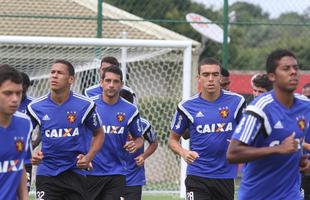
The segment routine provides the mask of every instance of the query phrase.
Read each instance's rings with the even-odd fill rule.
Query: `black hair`
[[[121,89],[120,94],[120,96],[131,103],[135,102],[134,101],[134,97],[133,93],[132,93],[129,91],[125,89]]]
[[[267,56],[266,65],[266,69],[267,73],[274,73],[278,65],[278,61],[282,58],[286,56],[292,57],[296,59],[296,56],[290,51],[286,49],[279,49],[270,53],[268,57]]]
[[[225,68],[223,67],[221,67],[221,75],[225,77],[229,77],[230,75],[229,71]]]
[[[202,64],[203,65],[216,65],[220,66],[221,69],[221,63],[220,65],[219,61],[214,58],[210,58],[212,57],[208,58],[205,58],[200,61],[198,65],[198,74],[200,74]]]
[[[267,90],[268,91],[272,90],[273,88],[273,84],[269,79],[267,74],[260,74],[256,75],[252,81],[252,82],[254,85],[254,86],[263,88]]]
[[[58,63],[63,64],[67,66],[67,70],[68,70],[70,76],[74,76],[75,74],[75,70],[73,66],[69,61],[62,59],[59,59],[55,60],[53,64],[57,64]]]
[[[32,85],[32,82],[31,82],[29,77],[26,73],[22,72],[20,72],[22,77],[23,82],[23,86],[24,85],[28,87]]]
[[[22,76],[19,71],[15,68],[7,64],[0,64],[0,75],[1,73],[0,80],[0,87],[5,81],[9,80],[17,84],[22,84],[23,82]]]
[[[104,69],[102,75],[101,79],[104,80],[105,76],[106,73],[109,72],[116,74],[120,76],[120,80],[123,81],[123,76],[122,72],[120,68],[114,65],[113,65],[111,66],[110,66]]]
[[[115,57],[109,56],[102,58],[101,63],[102,65],[103,62],[110,63],[112,65],[119,67],[120,66],[118,61]]]

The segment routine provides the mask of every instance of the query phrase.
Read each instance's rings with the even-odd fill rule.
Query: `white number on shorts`
[[[37,197],[35,198],[38,200],[44,200],[44,197],[43,199],[45,192],[43,191],[37,191],[36,194]]]
[[[194,193],[192,192],[187,192],[186,197],[187,195],[186,200],[194,200]]]

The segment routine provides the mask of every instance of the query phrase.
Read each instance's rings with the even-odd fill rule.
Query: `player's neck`
[[[102,98],[104,102],[110,105],[111,105],[115,104],[118,100],[119,99],[119,95],[112,97],[108,97],[110,96],[103,95]]]
[[[217,100],[220,96],[220,90],[216,91],[213,93],[209,93],[203,90],[202,89],[201,96],[202,98],[210,102],[213,102]]]
[[[294,92],[289,92],[281,90],[278,88],[274,88],[275,94],[276,97],[278,101],[286,107],[289,108],[294,104]]]
[[[64,90],[66,91],[59,92],[55,91],[51,91],[51,97],[52,101],[53,101],[57,104],[59,105],[63,103],[69,98],[70,94],[70,90]]]
[[[0,113],[0,126],[4,128],[7,128],[10,124],[12,117],[12,115],[4,114],[5,113]]]

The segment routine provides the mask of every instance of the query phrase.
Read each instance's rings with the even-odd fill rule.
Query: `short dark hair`
[[[111,56],[108,56],[103,58],[102,57],[101,64],[104,62],[109,63],[112,65],[119,67],[119,63],[117,59],[116,58]]]
[[[104,80],[105,76],[106,73],[109,72],[116,74],[120,76],[120,80],[123,81],[123,76],[122,72],[120,68],[114,65],[113,65],[111,66],[110,66],[104,69],[102,75],[101,79]]]
[[[126,100],[131,103],[134,103],[134,97],[133,93],[130,92],[130,91],[123,89],[121,89],[120,94],[120,96]]]
[[[225,68],[223,67],[221,67],[221,75],[225,77],[229,77],[230,75],[229,71]]]
[[[22,72],[20,72],[22,77],[23,82],[23,86],[24,85],[28,87],[32,85],[32,82],[31,82],[29,77],[26,73]]]
[[[22,84],[23,82],[22,76],[21,75],[19,71],[15,68],[7,64],[0,64],[0,87],[5,81],[9,80],[17,84]]]
[[[310,82],[308,83],[307,83],[304,85],[302,89],[310,88]]]
[[[218,65],[221,69],[221,63],[220,65],[219,61],[214,58],[210,57],[211,58],[205,58],[200,61],[198,65],[198,74],[200,74],[202,64],[203,65]]]
[[[296,57],[293,52],[289,51],[291,50],[283,49],[279,49],[270,53],[268,57],[267,56],[266,65],[266,69],[267,73],[274,73],[278,64],[278,61],[282,58],[286,56],[292,57],[296,59]]]
[[[273,88],[273,84],[269,79],[267,74],[257,74],[252,80],[252,82],[254,86],[263,88],[267,90],[268,91],[272,90]]]
[[[63,64],[67,66],[67,70],[68,70],[70,76],[74,76],[75,74],[75,70],[73,66],[69,61],[62,59],[58,59],[54,61],[53,64],[57,64],[58,63]]]

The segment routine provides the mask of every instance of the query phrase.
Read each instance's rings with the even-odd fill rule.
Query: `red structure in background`
[[[260,72],[254,72],[230,71],[230,78],[231,82],[230,87],[230,91],[235,92],[241,94],[252,94],[252,89],[250,83],[251,77],[255,74]],[[297,93],[301,93],[301,90],[302,88],[305,84],[310,82],[310,73],[301,72],[300,79],[298,87],[296,91]]]

